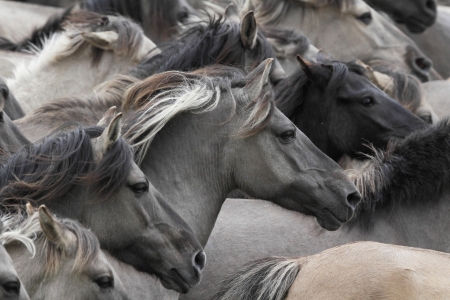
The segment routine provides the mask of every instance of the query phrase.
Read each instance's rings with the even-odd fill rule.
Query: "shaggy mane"
[[[92,186],[94,192],[98,194],[102,199],[106,199],[117,191],[125,182],[125,175],[129,173],[132,165],[133,155],[129,146],[123,139],[119,139],[104,155],[100,162],[94,162],[94,151],[90,140],[101,135],[103,128],[99,127],[91,127],[85,129],[79,128],[44,138],[41,142],[24,146],[16,153],[11,155],[0,170],[0,203],[2,212],[15,212],[28,202],[39,204],[44,204],[50,201],[57,201],[77,185]]]
[[[124,136],[135,149],[136,160],[141,163],[151,142],[158,132],[173,118],[182,112],[203,113],[214,110],[217,106],[222,94],[226,92],[232,93],[232,87],[243,87],[253,81],[254,76],[248,79],[240,69],[224,66],[216,65],[189,73],[174,71],[158,74],[136,83],[127,90],[123,105],[124,111],[130,111],[124,123]],[[264,88],[259,96],[254,99],[247,99],[243,111],[247,114],[247,118],[242,125],[237,134],[238,136],[245,137],[255,134],[264,128],[273,113],[274,105],[272,89],[270,85]]]
[[[139,78],[143,79],[154,74],[174,70],[187,72],[215,64],[220,64],[244,68],[246,50],[242,44],[240,36],[240,23],[228,21],[221,17],[217,19],[210,19],[209,23],[205,22],[200,22],[192,26],[175,41],[166,44],[161,47],[161,53],[154,56],[143,61],[137,66],[131,70],[130,74]],[[252,69],[267,58],[275,58],[275,53],[270,44],[261,32],[258,30],[258,44],[252,51],[257,51],[255,60]]]
[[[385,152],[374,149],[375,154],[372,158],[373,164],[361,174],[353,174],[356,185],[362,196],[362,201],[358,208],[353,223],[358,223],[369,229],[372,224],[373,216],[377,209],[391,207],[397,203],[403,203],[412,205],[416,203],[437,201],[440,197],[450,186],[450,121],[446,119],[433,126],[413,133],[403,140],[391,143]]]

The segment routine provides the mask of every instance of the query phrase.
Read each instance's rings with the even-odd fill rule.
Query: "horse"
[[[439,81],[432,81],[422,84],[415,76],[402,72],[394,65],[388,62],[379,60],[377,61],[370,61],[368,70],[370,79],[378,87],[401,104],[407,109],[429,124],[435,124],[439,121],[439,117],[428,101],[423,87]]]
[[[24,116],[25,115],[20,105],[16,99],[13,94],[9,89],[4,80],[0,78],[0,106],[1,110],[6,112],[10,117],[13,120],[18,119]]]
[[[258,28],[253,12],[248,12],[240,21],[233,5],[226,8],[225,15],[216,19],[212,18],[207,22],[199,22],[194,24],[177,39],[162,47],[160,53],[144,60],[128,73],[133,76],[142,79],[151,75],[171,70],[192,71],[215,63],[240,67],[250,71],[260,64],[264,59],[277,57],[269,42]],[[275,83],[286,77],[283,67],[275,60],[270,79]]]
[[[381,0],[383,1],[375,0],[366,0],[364,1],[377,10],[385,12],[393,18],[396,22],[405,24],[405,25],[410,32],[417,34],[422,33],[436,22],[437,14],[437,5],[436,0],[417,0],[397,1]]]
[[[24,3],[20,3],[12,1],[0,1],[0,16],[2,23],[0,26],[0,36],[14,42],[20,41],[28,37],[35,29],[44,25],[50,18],[63,12],[64,9],[32,4]]]
[[[201,247],[188,226],[165,202],[163,198],[133,161],[133,154],[128,144],[120,136],[120,113],[109,122],[108,128],[95,127],[83,129],[79,128],[47,137],[41,142],[20,148],[17,153],[10,155],[7,162],[0,171],[1,203],[4,211],[10,211],[9,206],[19,204],[31,199],[33,203],[45,204],[59,215],[75,219],[90,227],[99,239],[102,246],[118,259],[133,266],[138,270],[158,276],[165,287],[180,292],[185,292],[192,286],[198,283],[206,259]],[[117,218],[118,213],[126,222],[106,223],[98,220]]]
[[[10,51],[0,50],[0,77],[3,78],[10,78],[13,76],[15,67],[23,62],[27,63],[32,60],[34,56],[31,54],[25,53],[21,53]],[[1,45],[1,40],[0,43]]]
[[[356,62],[345,63],[330,61],[319,56],[318,63],[308,62],[297,56],[301,68],[297,72],[280,82],[275,88],[275,96],[278,108],[325,154],[336,161],[344,155],[354,158],[364,156],[361,154],[370,154],[372,149],[364,145],[369,142],[376,148],[385,148],[390,140],[394,138],[401,138],[418,129],[424,128],[426,124],[420,119],[388,96],[374,85],[366,76],[366,69]]]
[[[312,45],[306,36],[294,30],[280,29],[273,26],[265,25],[267,26],[259,26],[263,34],[272,46],[275,52],[277,60],[278,60],[288,76],[292,75],[298,68],[296,60],[297,54],[308,60],[315,61],[320,50],[313,45]]]
[[[83,7],[89,10],[100,13],[109,13],[113,12],[130,17],[141,24],[144,30],[145,34],[158,44],[169,40],[172,35],[176,33],[180,23],[187,23],[191,21],[193,17],[198,16],[196,10],[185,0],[135,0],[131,1],[127,0],[87,0],[83,3]]]
[[[32,208],[28,209],[30,215],[3,216],[7,229],[0,237],[3,244],[12,259],[25,288],[32,299],[128,299],[120,279],[115,271],[108,262],[104,253],[100,248],[99,242],[93,233],[85,228],[79,222],[69,219],[59,219],[49,213],[45,206],[40,206],[38,211]]]
[[[382,59],[393,63],[401,68],[405,72],[416,75],[422,81],[429,81],[429,74],[432,69],[432,63],[407,36],[402,33],[388,19],[381,15],[361,0],[326,1],[316,0],[307,0],[297,1],[283,0],[279,1],[275,0],[264,1],[260,0],[246,0],[242,6],[242,12],[254,10],[257,21],[263,25],[271,25],[286,29],[301,30],[316,47],[323,49],[332,55],[335,60],[346,61],[358,59],[364,62],[376,59]]]
[[[398,27],[410,37],[425,54],[433,61],[436,71],[444,78],[450,77],[450,65],[447,59],[447,54],[445,49],[447,49],[450,43],[450,36],[449,32],[450,26],[450,8],[445,6],[438,6],[438,13],[436,23],[423,33],[419,35],[409,33],[401,26]]]
[[[240,300],[261,299],[270,300],[329,299],[405,299],[445,299],[450,297],[450,291],[448,281],[448,269],[450,265],[450,255],[446,253],[416,248],[370,242],[358,242],[335,247],[314,255],[296,258],[271,257],[258,260],[250,263],[224,281],[218,292],[210,300]]]
[[[156,47],[152,41],[145,37],[140,27],[129,20],[119,16],[107,16],[85,11],[76,11],[67,16],[67,21],[63,26],[64,30],[53,32],[32,61],[18,66],[14,73],[13,78],[7,80],[7,84],[27,114],[50,100],[91,92],[95,86],[109,79],[114,75],[124,73],[146,56],[148,52]]]
[[[422,86],[426,100],[434,110],[438,116],[438,117],[442,118],[450,116],[450,107],[448,99],[448,95],[447,91],[450,91],[450,82],[447,80],[439,80],[437,81],[433,81],[425,83]]]
[[[450,241],[444,237],[450,229],[450,224],[447,213],[450,206],[450,154],[450,121],[444,119],[437,124],[411,134],[403,140],[392,143],[385,152],[377,150],[373,163],[364,172],[352,175],[363,198],[352,221],[336,232],[328,232],[321,229],[313,218],[283,209],[271,203],[257,200],[228,199],[223,206],[205,250],[208,254],[208,266],[205,270],[202,283],[182,299],[206,299],[216,293],[216,284],[228,275],[232,274],[248,262],[270,256],[302,256],[311,255],[336,246],[356,241],[371,241],[450,252]]]
[[[0,265],[0,298],[7,300],[28,300],[30,299],[18,275],[11,258],[6,250],[4,246],[4,240],[2,237],[2,235],[5,230],[5,228],[2,221],[0,221],[0,258],[1,256]]]

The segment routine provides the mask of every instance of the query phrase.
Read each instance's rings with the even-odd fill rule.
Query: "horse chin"
[[[335,231],[339,229],[341,227],[342,223],[339,219],[333,215],[329,210],[325,209],[323,214],[326,216],[316,216],[316,220],[319,225],[323,228],[329,231]]]
[[[415,18],[411,17],[406,20],[405,24],[407,28],[411,33],[415,33],[416,34],[424,32],[427,28],[428,26]]]

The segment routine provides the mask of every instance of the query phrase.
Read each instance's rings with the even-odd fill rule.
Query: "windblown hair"
[[[211,65],[216,64],[220,64],[244,68],[246,60],[246,49],[241,42],[240,33],[240,23],[228,21],[222,18],[210,19],[209,23],[204,22],[200,22],[194,25],[184,33],[175,41],[166,44],[161,47],[162,52],[143,61],[137,66],[130,71],[130,74],[139,78],[143,79],[154,74],[172,70],[183,71],[191,71]],[[252,51],[255,56],[251,69],[253,69],[261,62],[267,58],[275,58],[275,53],[272,47],[262,33],[258,31],[258,43]]]
[[[144,26],[147,34],[153,38],[155,42],[168,40],[170,36],[176,32],[177,22],[180,21],[180,16],[178,16],[178,12],[180,5],[179,0],[149,0],[141,1],[119,0],[87,0],[83,3],[86,9],[100,13],[110,14],[111,13],[117,13],[131,18]]]
[[[264,128],[273,112],[274,104],[271,86],[265,87],[260,95],[252,99],[245,98],[245,103],[240,103],[233,95],[232,88],[243,88],[247,84],[251,84],[256,76],[245,77],[240,69],[225,66],[216,65],[189,73],[174,71],[158,74],[136,83],[127,90],[124,100],[123,109],[130,112],[127,116],[123,127],[124,131],[123,135],[135,149],[135,158],[138,163],[142,162],[150,144],[158,132],[173,118],[183,112],[189,112],[198,114],[208,112],[215,109],[224,93],[229,92],[232,96],[235,109],[237,105],[247,116],[238,132],[238,136],[245,137],[255,134]],[[235,110],[230,117],[234,116]]]
[[[66,132],[59,133],[54,136],[46,137],[39,143],[23,146],[17,153],[10,156],[7,162],[0,170],[0,204],[3,211],[16,211],[28,202],[39,204],[44,204],[50,201],[57,201],[68,193],[77,185],[92,187],[93,191],[101,198],[106,199],[117,191],[125,182],[126,175],[130,172],[133,159],[132,151],[129,146],[123,139],[119,139],[104,155],[100,162],[94,162],[94,151],[90,140],[101,135],[103,128],[97,127],[91,127],[85,129],[79,128]]]
[[[391,143],[385,152],[374,149],[375,154],[372,158],[373,164],[360,174],[353,174],[356,185],[362,196],[362,201],[358,207],[353,223],[357,223],[367,228],[371,228],[373,216],[377,209],[388,208],[401,204],[412,205],[423,202],[430,203],[439,199],[443,193],[449,189],[450,185],[450,121],[446,119],[423,130],[414,132],[403,140]]]
[[[366,76],[366,70],[360,65],[353,61],[346,63],[335,61],[328,61],[319,55],[320,63],[317,64],[313,63],[309,64],[310,69],[315,69],[314,73],[317,74],[314,82],[309,79],[302,69],[300,69],[290,76],[280,81],[275,88],[275,97],[277,106],[288,118],[292,118],[297,110],[301,108],[302,103],[305,98],[305,93],[314,85],[318,85],[326,89],[329,94],[333,92],[347,82],[350,71],[361,76]]]
[[[307,3],[302,3],[301,1],[279,0],[268,0],[266,1],[260,1],[258,7],[255,8],[255,16],[258,21],[265,25],[277,23],[287,12],[298,7],[305,8],[318,8],[329,5],[333,5],[337,7],[342,13],[351,8],[355,5],[355,0],[317,0],[307,1]]]
[[[413,113],[416,113],[417,109],[420,107],[423,96],[424,98],[423,92],[420,81],[413,75],[402,72],[398,67],[391,63],[386,61],[376,60],[368,63],[373,70],[387,75],[392,78],[394,86],[394,95],[388,95],[392,97]]]
[[[290,288],[297,276],[301,268],[300,259],[291,259],[274,257],[257,260],[246,265],[240,270],[226,279],[221,283],[218,292],[210,300],[281,300],[285,299]]]
[[[0,240],[4,246],[16,242],[22,243],[34,256],[38,253],[42,253],[45,264],[44,271],[47,276],[54,276],[58,272],[63,253],[59,246],[48,240],[42,230],[39,219],[39,214],[36,209],[29,217],[23,214],[17,214],[13,216],[9,215],[4,215],[2,219],[5,226],[5,230],[0,236]],[[54,219],[62,225],[64,229],[68,230],[76,237],[75,258],[72,271],[77,273],[81,272],[97,258],[100,252],[100,246],[97,237],[89,230],[82,226],[79,222],[69,219],[59,219],[53,216]],[[36,246],[43,249],[43,251],[36,252]]]
[[[63,24],[71,13],[73,9],[73,6],[67,9],[62,13],[50,18],[42,27],[36,29],[32,32],[31,36],[18,43],[14,43],[4,38],[0,37],[0,49],[4,50],[20,52],[29,52],[30,50],[35,51],[38,49],[43,49],[45,41],[49,39],[53,34],[63,31]]]

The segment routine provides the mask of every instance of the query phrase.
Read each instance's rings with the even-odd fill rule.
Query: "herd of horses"
[[[0,0],[0,299],[127,299],[264,300],[331,299],[450,299],[450,240],[445,237],[450,230],[450,103],[448,99],[450,64],[446,51],[450,44],[450,8],[433,0],[87,0],[78,2],[70,0]]]

